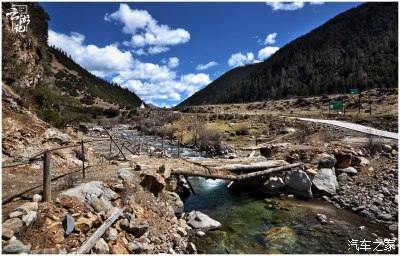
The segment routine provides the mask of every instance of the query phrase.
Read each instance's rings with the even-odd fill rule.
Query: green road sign
[[[360,94],[360,90],[358,89],[350,89],[350,94]]]
[[[332,101],[334,102],[330,102],[329,105],[329,109],[332,110],[339,110],[343,109],[343,102],[341,101]]]

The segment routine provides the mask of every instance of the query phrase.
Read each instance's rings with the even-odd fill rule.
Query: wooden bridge
[[[235,181],[240,181],[259,176],[265,176],[304,165],[301,163],[290,164],[282,160],[265,160],[258,158],[259,159],[240,158],[242,159],[226,160],[219,159],[217,160],[202,160],[192,161],[181,159],[189,164],[183,167],[179,166],[170,166],[169,168],[165,168],[164,173],[164,177],[167,178],[173,175],[195,176],[214,179],[221,179]]]

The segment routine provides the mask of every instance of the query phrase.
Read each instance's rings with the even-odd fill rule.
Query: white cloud
[[[325,3],[322,1],[314,1],[310,2],[310,5],[322,5]]]
[[[233,67],[242,66],[245,64],[251,63],[254,59],[254,57],[253,53],[247,53],[247,55],[243,55],[242,53],[235,53],[237,54],[233,54],[228,61],[229,66]]]
[[[132,52],[139,56],[145,55],[149,55],[141,48],[140,48],[136,50],[132,50]]]
[[[277,41],[275,39],[277,35],[277,34],[275,31],[274,33],[268,34],[264,42],[265,45],[272,44],[273,44]]]
[[[122,31],[127,34],[132,34],[131,42],[125,42],[125,45],[129,45],[135,48],[138,47],[152,46],[149,50],[149,54],[156,54],[170,50],[167,46],[172,46],[188,42],[190,39],[190,33],[182,28],[172,29],[167,25],[159,25],[157,20],[154,19],[147,11],[143,10],[132,9],[126,4],[120,4],[119,10],[111,14],[106,14],[104,19],[107,21],[112,21],[123,24],[123,27]]]
[[[201,64],[196,67],[197,70],[205,70],[215,66],[219,64],[218,63],[214,61],[212,61],[206,64]]]
[[[159,46],[152,46],[154,47],[149,47],[148,52],[149,54],[154,55],[160,53],[165,52],[169,50],[169,47]]]
[[[258,52],[258,56],[259,60],[263,60],[269,57],[277,51],[279,50],[279,47],[273,47],[267,46],[269,47],[266,47],[262,49]]]
[[[296,1],[291,3],[277,2],[267,2],[266,4],[270,6],[271,6],[273,11],[283,10],[288,11],[292,11],[303,8],[304,6],[304,2],[298,1]]]
[[[176,57],[173,57],[169,58],[169,60],[167,66],[170,68],[175,68],[179,66],[179,58]]]
[[[73,59],[82,66],[98,76],[106,76],[114,74],[121,71],[129,70],[134,61],[130,52],[128,51],[121,51],[114,45],[110,45],[100,48],[94,45],[85,45],[83,44],[85,36],[76,32],[72,32],[70,36],[50,30],[48,33],[49,35],[48,44],[62,49],[69,54],[70,54]]]

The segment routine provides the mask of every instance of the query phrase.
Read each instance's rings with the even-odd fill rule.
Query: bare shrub
[[[367,139],[367,141],[364,146],[364,148],[372,154],[376,154],[380,152],[381,151],[383,146],[383,142],[381,138],[380,137],[372,136],[374,135],[369,135]]]

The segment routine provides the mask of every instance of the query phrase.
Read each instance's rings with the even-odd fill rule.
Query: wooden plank
[[[78,254],[84,254],[88,253],[95,244],[97,241],[108,229],[118,218],[123,212],[125,209],[125,207],[123,207],[114,212],[95,232],[79,249],[77,253]]]
[[[270,168],[287,165],[288,164],[286,161],[282,160],[276,160],[274,161],[269,161],[257,162],[245,164],[231,164],[214,167],[213,169],[218,170],[223,170],[233,172],[240,172],[244,171],[249,172],[264,170]]]
[[[83,175],[84,180],[85,178],[85,155],[84,148],[84,144],[83,140],[81,140],[81,144],[82,156],[82,169],[83,173],[82,173]]]
[[[237,180],[239,181],[251,178],[253,177],[267,175],[284,170],[290,169],[296,167],[303,165],[302,163],[295,163],[297,164],[292,164],[284,166],[276,167],[277,168],[272,168],[262,171],[254,172],[246,174],[239,175],[237,176]]]
[[[125,160],[126,160],[126,157],[122,151],[122,150],[115,141],[112,137],[112,136],[104,126],[103,127],[103,128],[110,137],[110,139],[115,145],[118,149],[120,153],[121,153]]]

